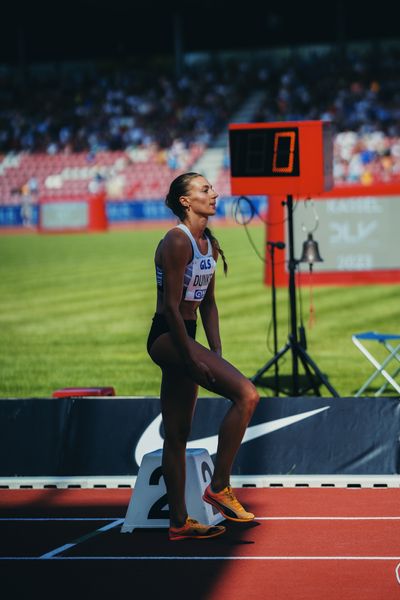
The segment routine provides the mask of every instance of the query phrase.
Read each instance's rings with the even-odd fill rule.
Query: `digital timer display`
[[[282,194],[303,197],[319,194],[333,187],[333,145],[331,124],[323,121],[286,121],[288,122],[229,124],[229,144],[232,194],[267,195]]]
[[[290,177],[299,176],[300,172],[299,157],[299,141],[298,128],[272,128],[268,129],[252,129],[248,130],[242,129],[230,131],[231,172],[233,177]]]

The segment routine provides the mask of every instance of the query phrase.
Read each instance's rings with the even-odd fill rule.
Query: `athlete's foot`
[[[237,522],[247,522],[254,519],[255,515],[245,510],[235,496],[231,487],[232,486],[228,486],[216,494],[211,488],[210,484],[206,489],[203,496],[203,500],[216,507],[219,511],[226,519]]]
[[[187,517],[185,524],[181,527],[169,527],[169,540],[174,541],[188,539],[206,539],[216,537],[224,533],[227,529],[223,526],[213,526],[201,524],[197,520]]]

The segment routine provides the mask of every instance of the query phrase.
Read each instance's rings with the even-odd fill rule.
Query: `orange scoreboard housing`
[[[231,192],[235,195],[268,195],[281,194],[305,197],[318,195],[333,187],[333,145],[331,123],[323,121],[278,122],[235,124],[229,124],[229,140],[231,179]]]

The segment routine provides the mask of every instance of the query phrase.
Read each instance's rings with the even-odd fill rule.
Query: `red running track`
[[[400,585],[395,571],[400,562],[400,489],[245,488],[236,490],[239,498],[257,517],[256,522],[246,525],[227,523],[227,534],[213,540],[176,542],[168,542],[165,529],[139,529],[130,534],[120,534],[120,520],[124,518],[132,491],[128,489],[110,490],[0,490],[0,558],[1,580],[11,586],[11,598],[52,597],[128,598],[160,599],[166,597],[215,600],[338,600],[392,600],[400,598]]]

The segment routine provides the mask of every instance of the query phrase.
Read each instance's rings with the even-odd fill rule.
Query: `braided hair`
[[[197,177],[202,177],[201,174],[194,172],[188,172],[180,175],[173,180],[170,185],[169,191],[166,197],[165,202],[166,206],[171,209],[174,214],[183,222],[185,218],[187,209],[180,203],[179,199],[181,196],[188,195],[191,180]],[[228,265],[223,251],[217,239],[212,233],[210,229],[207,226],[204,231],[205,234],[209,239],[212,245],[217,251],[222,258],[224,274],[226,275],[228,270]]]

